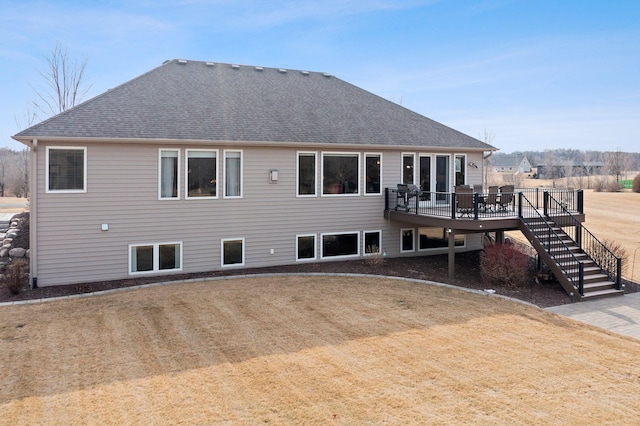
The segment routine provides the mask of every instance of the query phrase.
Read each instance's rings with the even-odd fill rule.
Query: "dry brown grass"
[[[40,304],[0,308],[0,357],[3,367],[0,391],[0,423],[8,424],[281,424],[636,424],[640,414],[640,341],[620,336],[521,304],[453,289],[388,279],[329,277],[269,277],[170,285],[112,295]]]

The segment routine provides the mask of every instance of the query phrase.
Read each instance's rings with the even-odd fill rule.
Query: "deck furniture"
[[[465,216],[471,216],[474,211],[474,198],[473,189],[467,186],[457,186],[455,189],[457,207],[457,211],[460,215],[460,217]]]
[[[510,210],[513,203],[514,197],[514,185],[505,185],[500,188],[500,195],[498,201],[500,211],[505,211]]]

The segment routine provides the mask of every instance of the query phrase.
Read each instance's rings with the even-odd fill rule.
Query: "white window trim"
[[[128,275],[143,275],[163,273],[168,273],[179,272],[183,270],[183,243],[180,241],[175,241],[173,242],[145,243],[128,244]],[[151,271],[132,272],[132,247],[151,246],[153,247],[153,270]],[[159,269],[159,247],[165,245],[179,245],[179,259],[180,267],[173,269]]]
[[[219,199],[219,171],[220,167],[219,149],[186,149],[185,156],[184,186],[185,190],[185,200],[202,200]],[[189,152],[203,152],[211,152],[215,153],[216,163],[216,172],[215,176],[216,184],[216,196],[191,197],[189,195],[188,187],[189,183],[188,177],[189,167]]]
[[[88,167],[87,162],[87,146],[46,146],[46,156],[45,160],[46,164],[45,175],[45,193],[53,193],[57,194],[66,193],[87,193],[87,171]],[[50,173],[49,168],[49,153],[50,149],[57,150],[83,150],[84,156],[83,163],[84,161],[83,180],[83,184],[84,188],[80,190],[51,190],[49,186],[49,177]]]
[[[416,232],[414,228],[404,228],[400,229],[400,253],[408,253],[415,252],[416,250]],[[403,235],[404,231],[410,231],[408,230],[412,231],[413,238],[412,245],[412,249],[410,250],[404,250],[403,247]]]
[[[317,197],[318,195],[318,153],[311,151],[298,151],[296,154],[296,197],[304,198]],[[314,194],[299,194],[299,180],[300,176],[299,174],[300,170],[299,163],[300,155],[310,155],[314,155],[315,184]]]
[[[360,244],[361,246],[360,237],[360,231],[345,231],[343,232],[338,232],[320,233],[320,240],[319,244],[320,248],[320,259],[337,259],[354,258],[360,256]],[[345,235],[348,234],[355,234],[357,237],[357,241],[356,245],[357,253],[352,255],[334,256],[324,256],[322,250],[323,244],[323,240],[324,236],[335,235]]]
[[[320,181],[321,197],[349,197],[360,196],[361,192],[361,170],[362,168],[361,161],[362,156],[361,156],[360,152],[344,152],[326,151],[322,151],[321,154],[321,162]],[[358,193],[342,194],[324,194],[324,161],[325,155],[333,156],[338,155],[353,156],[357,156],[358,162],[357,178],[358,188]]]
[[[220,263],[222,268],[244,267],[245,263],[245,255],[246,251],[245,238],[229,238],[221,239]],[[228,264],[224,264],[224,243],[229,241],[241,241],[242,245],[242,262],[240,263]],[[233,197],[236,198],[238,197]]]
[[[381,254],[383,253],[382,246],[382,230],[364,230],[362,236],[362,250],[363,256],[370,256],[376,254]],[[379,235],[380,246],[378,248],[379,251],[376,253],[367,253],[365,243],[366,245],[366,240],[365,236],[369,233],[378,233]]]
[[[181,150],[178,148],[160,148],[158,151],[158,200],[165,201],[177,201],[181,199],[181,175],[180,171],[181,159]],[[178,152],[177,161],[178,167],[176,175],[177,183],[177,197],[162,197],[162,153],[163,151],[174,152]]]
[[[225,149],[223,152],[223,175],[224,179],[222,187],[224,199],[239,199],[243,198],[244,188],[244,175],[243,171],[244,167],[244,155],[242,149]],[[226,172],[227,166],[227,153],[231,152],[236,152],[240,153],[240,195],[234,196],[228,196],[226,193],[227,176]]]
[[[400,168],[401,166],[400,178],[400,182],[403,182],[404,176],[404,158],[405,156],[409,156],[413,157],[413,180],[412,184],[416,184],[417,179],[416,166],[416,153],[414,152],[402,152],[401,155]]]
[[[317,260],[318,250],[318,243],[317,234],[298,234],[297,236],[296,234],[295,253],[296,261],[298,262],[302,262],[313,261]],[[313,237],[314,239],[314,254],[312,258],[298,258],[298,239],[301,237]]]
[[[364,196],[379,196],[383,194],[383,157],[382,153],[372,152],[365,152],[364,157],[363,178],[364,182],[363,189]],[[368,193],[366,188],[367,164],[366,160],[368,156],[379,156],[380,162],[380,183],[379,192],[375,193]],[[415,165],[414,168],[415,170]]]
[[[461,167],[464,171],[465,178],[465,182],[462,184],[464,185],[468,184],[469,172],[469,170],[467,166],[468,158],[466,153],[454,153],[453,158],[453,173],[452,180],[454,188],[455,186],[455,176],[457,172],[456,173],[455,167],[456,157],[462,156],[463,158],[461,165]]]

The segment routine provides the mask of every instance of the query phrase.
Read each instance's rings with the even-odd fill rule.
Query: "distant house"
[[[492,167],[494,172],[522,173],[531,173],[532,167],[527,157],[521,157],[513,155],[507,155],[503,156],[498,156],[494,157],[494,162]]]
[[[571,176],[590,176],[603,174],[604,162],[593,162],[571,161],[564,161],[553,165],[537,165],[537,171],[538,177],[542,179],[548,179],[561,178]]]
[[[481,184],[482,168],[467,166],[482,163],[484,153],[495,148],[326,73],[194,61],[174,60],[13,136],[31,149],[31,278],[34,285],[45,286],[160,275],[359,258],[371,255],[412,256],[447,252],[448,234],[442,226],[423,226],[384,219],[385,189],[404,182],[419,185],[424,191],[451,192],[456,184]],[[482,234],[457,235],[455,251],[475,250],[482,247]]]

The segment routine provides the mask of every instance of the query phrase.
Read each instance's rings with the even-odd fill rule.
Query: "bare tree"
[[[56,42],[55,46],[46,59],[46,67],[38,73],[44,78],[44,87],[38,88],[32,86],[38,98],[33,104],[35,114],[40,113],[47,117],[67,110],[83,100],[92,86],[86,85],[84,79],[87,62],[86,57],[80,61],[70,58],[66,48],[63,48],[60,42]]]
[[[625,173],[629,170],[629,166],[630,162],[627,153],[622,152],[619,147],[616,151],[607,153],[607,159],[606,166],[607,170],[610,175],[615,176],[616,182],[620,181]]]

